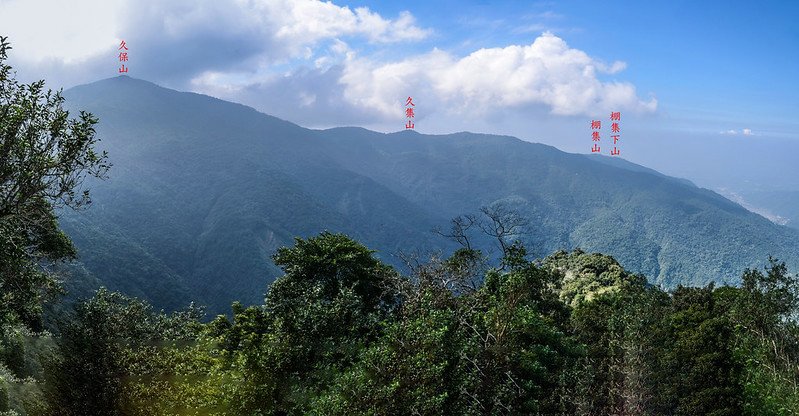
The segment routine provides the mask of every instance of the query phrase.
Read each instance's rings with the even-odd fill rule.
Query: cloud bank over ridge
[[[76,10],[93,11],[79,14],[73,20],[46,17],[62,8],[55,0],[34,4],[18,0],[0,1],[0,27],[8,28],[14,47],[12,63],[25,74],[57,74],[46,78],[50,84],[69,86],[115,75],[116,48],[122,38],[129,44],[130,74],[175,88],[191,90],[251,105],[258,109],[305,124],[329,125],[394,123],[404,117],[403,107],[406,96],[414,96],[424,107],[420,117],[487,119],[504,112],[535,112],[557,116],[586,116],[616,111],[652,114],[658,108],[655,97],[640,98],[635,85],[618,79],[627,65],[623,62],[606,63],[568,45],[565,40],[548,31],[532,39],[531,43],[477,49],[461,55],[434,47],[421,51],[397,55],[390,52],[399,46],[430,41],[437,29],[421,27],[409,10],[390,18],[364,7],[354,8],[315,0],[221,0],[217,1],[85,0],[76,2]],[[39,12],[48,25],[27,26],[11,16]]]

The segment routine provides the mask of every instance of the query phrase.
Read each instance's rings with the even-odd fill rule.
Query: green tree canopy
[[[44,90],[44,80],[22,85],[15,78],[11,67],[5,63],[10,46],[6,37],[0,37],[0,294],[0,314],[37,327],[43,296],[58,289],[57,281],[44,265],[48,262],[74,257],[76,253],[69,238],[60,230],[54,210],[58,207],[80,208],[90,202],[88,190],[82,188],[86,176],[103,177],[109,167],[106,153],[99,154],[93,149],[97,141],[94,125],[99,121],[89,113],[81,112],[78,118],[71,118],[63,106],[64,100],[60,91]]]

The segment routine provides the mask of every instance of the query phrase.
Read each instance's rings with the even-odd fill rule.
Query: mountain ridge
[[[643,273],[660,285],[704,284],[712,280],[734,282],[745,267],[760,267],[771,253],[798,265],[799,233],[776,225],[711,191],[627,161],[567,153],[548,145],[528,142],[514,137],[464,132],[432,136],[413,131],[382,133],[353,126],[314,130],[259,112],[253,108],[200,94],[180,92],[130,77],[115,77],[65,90],[68,108],[88,110],[99,117],[98,133],[115,166],[108,181],[91,183],[95,205],[83,213],[63,213],[61,222],[80,250],[84,267],[94,280],[153,301],[158,306],[172,308],[193,299],[209,305],[211,311],[224,311],[234,299],[249,303],[260,301],[268,283],[281,273],[268,258],[280,246],[290,244],[293,236],[309,236],[324,230],[345,232],[375,249],[389,263],[400,265],[393,253],[411,247],[424,251],[453,250],[454,245],[429,233],[434,226],[446,227],[453,216],[478,212],[480,207],[503,203],[531,220],[533,233],[526,239],[535,256],[545,256],[559,249],[580,248],[614,255],[628,269]]]

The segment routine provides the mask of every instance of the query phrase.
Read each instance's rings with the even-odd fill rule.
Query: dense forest
[[[679,287],[668,291],[648,283],[646,277],[625,271],[612,257],[580,251],[559,251],[542,260],[533,260],[518,237],[525,218],[501,206],[485,207],[480,215],[456,217],[442,234],[462,247],[449,256],[403,255],[406,272],[385,264],[371,250],[343,234],[325,232],[279,249],[272,258],[284,274],[268,287],[263,304],[249,307],[234,302],[230,314],[210,319],[194,304],[172,314],[157,310],[142,300],[104,289],[68,308],[55,306],[62,292],[58,265],[78,254],[68,237],[60,230],[55,208],[82,208],[91,201],[82,186],[87,177],[103,178],[110,171],[106,155],[95,151],[97,119],[87,112],[70,119],[60,94],[44,90],[44,82],[20,85],[4,61],[8,47],[4,39],[0,45],[0,375],[0,415],[350,415],[354,414],[551,415],[799,415],[799,281],[779,260],[771,259],[768,268],[742,271],[740,286]],[[495,262],[477,242],[490,241],[501,255]]]
[[[134,298],[102,290],[59,322],[57,333],[35,332],[11,310],[5,309],[0,351],[2,386],[1,407],[23,414],[88,415],[482,414],[681,415],[784,415],[799,414],[799,329],[795,321],[799,296],[796,279],[777,261],[765,271],[747,270],[741,287],[678,288],[670,294],[647,284],[643,277],[629,274],[609,256],[579,252],[559,252],[539,263],[527,260],[522,245],[508,245],[500,266],[484,265],[479,251],[465,248],[448,258],[415,263],[412,276],[402,276],[373,257],[373,252],[343,235],[326,233],[280,250],[273,259],[286,273],[271,286],[263,305],[247,307],[234,303],[231,315],[204,322],[197,307],[167,315]]]

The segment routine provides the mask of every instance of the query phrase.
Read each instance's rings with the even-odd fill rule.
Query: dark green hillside
[[[434,236],[426,232],[448,218],[437,218],[374,181],[330,162],[316,133],[241,106],[194,94],[179,93],[123,76],[68,91],[70,104],[94,108],[107,120],[98,129],[103,137],[102,146],[115,156],[112,179],[92,184],[93,208],[79,213],[65,212],[61,223],[84,252],[81,259],[91,274],[113,288],[150,299],[158,306],[173,307],[194,298],[216,310],[226,309],[233,298],[251,303],[261,301],[267,284],[278,272],[268,259],[278,247],[290,244],[294,235],[312,235],[326,229],[347,230],[366,241],[374,242],[386,258],[403,244],[408,248],[424,229],[421,246],[433,249]],[[416,223],[416,229],[406,227],[406,222]],[[373,210],[380,210],[384,215],[371,215]],[[168,113],[174,122],[168,122],[164,115]]]
[[[65,212],[61,222],[78,247],[87,271],[111,288],[142,296],[159,306],[174,307],[193,299],[220,312],[235,298],[250,304],[260,301],[267,285],[279,272],[268,260],[277,248],[291,243],[291,236],[309,236],[324,230],[348,233],[377,251],[382,259],[397,266],[397,249],[452,250],[450,243],[429,233],[434,226],[447,226],[450,217],[477,212],[479,208],[501,202],[529,219],[531,227],[526,243],[536,257],[574,247],[611,254],[631,271],[645,273],[656,283],[702,285],[712,280],[737,281],[741,269],[760,266],[770,253],[792,266],[799,265],[799,234],[752,213],[714,193],[622,160],[600,160],[509,137],[466,133],[434,136],[408,131],[384,134],[357,128],[309,130],[246,107],[197,94],[179,92],[127,77],[117,77],[67,90],[68,105],[94,112],[101,121],[97,129],[114,165],[110,180],[92,185],[94,206],[84,213]]]
[[[353,169],[378,179],[409,199],[453,216],[499,201],[504,201],[532,220],[540,257],[560,248],[580,247],[592,251],[609,252],[634,271],[645,273],[658,283],[673,286],[677,284],[706,284],[712,279],[726,278],[735,281],[735,268],[747,265],[749,260],[773,254],[779,257],[793,260],[797,258],[797,233],[773,223],[710,191],[695,187],[686,180],[671,178],[625,161],[610,162],[562,152],[549,146],[524,142],[510,137],[460,133],[443,136],[428,136],[403,132],[389,135],[372,134],[369,154],[359,153],[360,158],[373,161],[365,166],[350,162]],[[342,130],[330,130],[338,160],[347,160],[346,149],[357,146],[355,140],[341,136]]]

